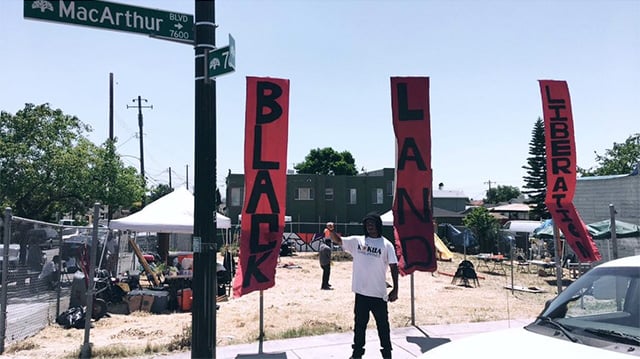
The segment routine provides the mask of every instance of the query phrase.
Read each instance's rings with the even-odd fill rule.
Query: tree
[[[342,175],[356,175],[358,171],[355,165],[355,160],[349,151],[337,152],[331,148],[327,147],[322,149],[312,149],[306,157],[304,162],[296,164],[294,168],[301,174]]]
[[[150,189],[150,192],[147,203],[150,203],[172,192],[173,192],[173,190],[169,185],[165,184],[158,184],[158,185]]]
[[[527,164],[521,168],[526,169],[527,175],[523,177],[525,183],[523,188],[528,189],[521,192],[529,196],[529,200],[524,203],[533,205],[530,214],[531,218],[536,220],[550,218],[550,214],[546,206],[545,202],[547,182],[546,153],[546,147],[544,127],[544,123],[542,119],[538,118],[534,125],[532,132],[532,138],[529,144],[529,152],[530,156],[527,160]]]
[[[44,221],[54,221],[63,213],[79,213],[83,215],[90,211],[94,203],[108,204],[115,203],[119,205],[129,203],[135,194],[129,189],[137,183],[130,176],[131,170],[123,167],[122,163],[115,160],[111,145],[107,144],[103,147],[96,146],[84,136],[92,129],[76,117],[66,115],[59,109],[53,109],[47,104],[38,105],[26,104],[25,108],[12,115],[4,111],[0,112],[0,194],[0,203],[4,206],[12,207],[14,215]]]
[[[471,230],[478,239],[481,252],[488,252],[490,253],[495,251],[497,247],[497,241],[499,229],[499,223],[497,219],[493,217],[487,208],[483,207],[474,207],[468,215],[463,218],[463,224]]]
[[[486,193],[486,198],[485,203],[494,203],[507,202],[514,198],[520,197],[520,191],[517,187],[504,185],[498,185],[497,188],[490,188]]]
[[[612,149],[606,149],[604,155],[600,155],[594,151],[598,165],[596,168],[585,169],[578,167],[578,171],[583,177],[592,176],[615,175],[629,174],[635,171],[640,171],[640,132],[628,137],[624,143],[614,143]]]

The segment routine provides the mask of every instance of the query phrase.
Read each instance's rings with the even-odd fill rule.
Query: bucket
[[[178,306],[182,311],[186,312],[191,311],[193,298],[192,297],[192,291],[190,288],[188,288],[177,290],[177,294]]]

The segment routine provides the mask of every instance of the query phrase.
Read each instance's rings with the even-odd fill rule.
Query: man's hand
[[[397,300],[398,298],[398,292],[397,288],[393,288],[389,293],[388,296],[388,300],[389,302],[393,302]]]

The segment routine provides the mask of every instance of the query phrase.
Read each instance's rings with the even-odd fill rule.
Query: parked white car
[[[606,262],[588,271],[565,289],[555,298],[548,302],[541,314],[534,322],[522,328],[502,330],[466,337],[443,344],[422,354],[419,358],[428,359],[441,359],[483,357],[494,359],[508,358],[529,359],[538,359],[546,357],[567,356],[574,358],[594,358],[598,359],[640,357],[640,256],[633,256]]]

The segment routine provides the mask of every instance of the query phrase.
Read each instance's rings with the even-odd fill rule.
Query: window
[[[355,188],[349,188],[347,192],[347,204],[356,204],[357,202],[357,189]]]
[[[394,193],[394,182],[392,179],[391,181],[387,181],[386,188],[387,186],[387,196],[392,197],[393,197]]]
[[[295,193],[295,200],[314,200],[314,196],[313,189],[314,188],[302,187],[297,189]]]
[[[235,188],[231,188],[231,206],[241,206],[242,192],[242,188],[240,187],[233,187]]]
[[[334,197],[334,193],[333,188],[325,188],[325,200],[328,201],[333,201]]]
[[[384,192],[382,188],[376,188],[372,190],[372,204],[383,204],[383,200]]]

